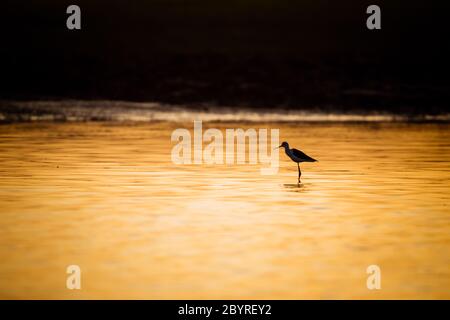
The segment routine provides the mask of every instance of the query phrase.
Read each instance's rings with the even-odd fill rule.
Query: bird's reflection
[[[304,184],[300,183],[296,183],[298,184],[283,184],[283,187],[288,190],[286,191],[295,192],[301,192],[305,191],[305,187]]]

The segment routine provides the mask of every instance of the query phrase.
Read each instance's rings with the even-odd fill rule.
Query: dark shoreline
[[[332,61],[296,59],[287,57],[278,59],[258,57],[232,58],[221,55],[168,55],[148,58],[132,63],[119,63],[102,59],[89,61],[58,57],[44,63],[12,64],[2,71],[8,80],[0,90],[0,100],[117,100],[139,102],[154,101],[165,104],[186,105],[195,108],[212,105],[254,109],[313,110],[342,113],[360,111],[418,115],[423,114],[440,114],[450,112],[450,81],[445,71],[430,63],[415,64],[411,61],[391,59],[381,61],[375,60],[336,60]],[[53,66],[50,77],[47,68],[48,64]]]
[[[312,122],[316,123],[327,122],[351,122],[355,123],[382,122],[431,123],[450,123],[450,113],[430,114],[395,113],[383,111],[369,111],[365,109],[341,112],[334,108],[330,110],[315,108],[304,108],[300,110],[281,108],[238,108],[227,106],[201,105],[175,105],[152,102],[141,103],[126,101],[96,100],[66,100],[44,101],[16,101],[0,100],[0,123],[40,122],[44,121],[59,122],[111,121],[116,122],[154,122],[158,121],[179,122],[192,121],[197,118],[207,122],[268,122],[272,123],[281,122]]]

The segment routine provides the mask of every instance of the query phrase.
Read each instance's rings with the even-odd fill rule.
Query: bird
[[[300,184],[301,174],[301,172],[299,164],[301,162],[315,162],[319,161],[307,155],[303,152],[297,149],[293,148],[289,148],[289,144],[285,141],[275,149],[283,147],[287,156],[293,161],[297,163],[298,167],[298,184]]]

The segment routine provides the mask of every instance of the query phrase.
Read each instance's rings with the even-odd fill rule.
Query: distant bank
[[[434,113],[397,113],[382,111],[353,110],[349,112],[342,111],[337,107],[331,109],[312,107],[298,109],[253,107],[237,107],[206,105],[175,105],[152,102],[137,102],[98,100],[24,101],[14,101],[2,100],[0,104],[0,123],[8,123],[46,121],[68,122],[97,121],[136,122],[166,121],[171,122],[186,122],[198,119],[207,122],[225,122],[229,121],[238,122],[450,122],[450,112]]]

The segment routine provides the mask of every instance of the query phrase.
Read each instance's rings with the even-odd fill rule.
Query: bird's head
[[[289,144],[285,141],[283,142],[282,143],[278,148],[284,147],[285,148],[289,148]]]

